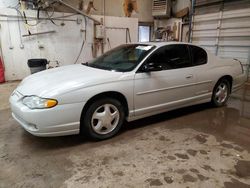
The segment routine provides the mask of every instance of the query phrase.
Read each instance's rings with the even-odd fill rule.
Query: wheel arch
[[[217,83],[218,83],[223,79],[225,79],[229,81],[230,87],[230,92],[232,92],[233,78],[231,75],[225,75],[221,77],[220,77],[218,81],[216,82],[215,87]]]
[[[84,115],[85,115],[87,110],[91,104],[95,101],[99,99],[106,98],[111,98],[116,99],[120,102],[121,102],[124,107],[125,113],[125,117],[127,117],[129,113],[128,103],[126,98],[122,93],[114,91],[108,91],[106,92],[100,93],[90,98],[84,106],[82,110],[80,122],[82,120]]]

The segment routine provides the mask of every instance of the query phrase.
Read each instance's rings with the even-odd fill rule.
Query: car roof
[[[143,42],[131,43],[134,44],[138,44],[149,45],[153,45],[157,47],[161,47],[166,45],[175,44],[183,44],[197,46],[197,45],[190,43],[182,42],[178,42],[172,41],[170,42]]]

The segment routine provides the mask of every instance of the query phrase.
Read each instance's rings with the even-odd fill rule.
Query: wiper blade
[[[82,65],[89,66],[89,63],[87,62],[83,63],[81,63]]]

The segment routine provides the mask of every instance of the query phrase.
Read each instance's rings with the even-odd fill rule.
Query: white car
[[[29,76],[23,80],[10,97],[10,101],[13,118],[20,123],[22,127],[32,134],[38,136],[57,136],[83,133],[95,139],[106,139],[115,135],[120,129],[124,120],[131,121],[150,116],[171,110],[187,106],[211,101],[217,107],[224,105],[227,101],[231,92],[242,86],[246,78],[241,63],[237,61],[221,59],[213,55],[203,48],[191,44],[172,42],[167,43],[139,43],[122,45],[108,52],[89,63],[65,66],[40,72]]]

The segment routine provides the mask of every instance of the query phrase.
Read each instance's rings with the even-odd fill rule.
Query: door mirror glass
[[[142,66],[142,72],[145,72],[158,71],[162,70],[160,66],[155,66],[157,65],[153,62],[149,62],[151,63],[147,63]]]

